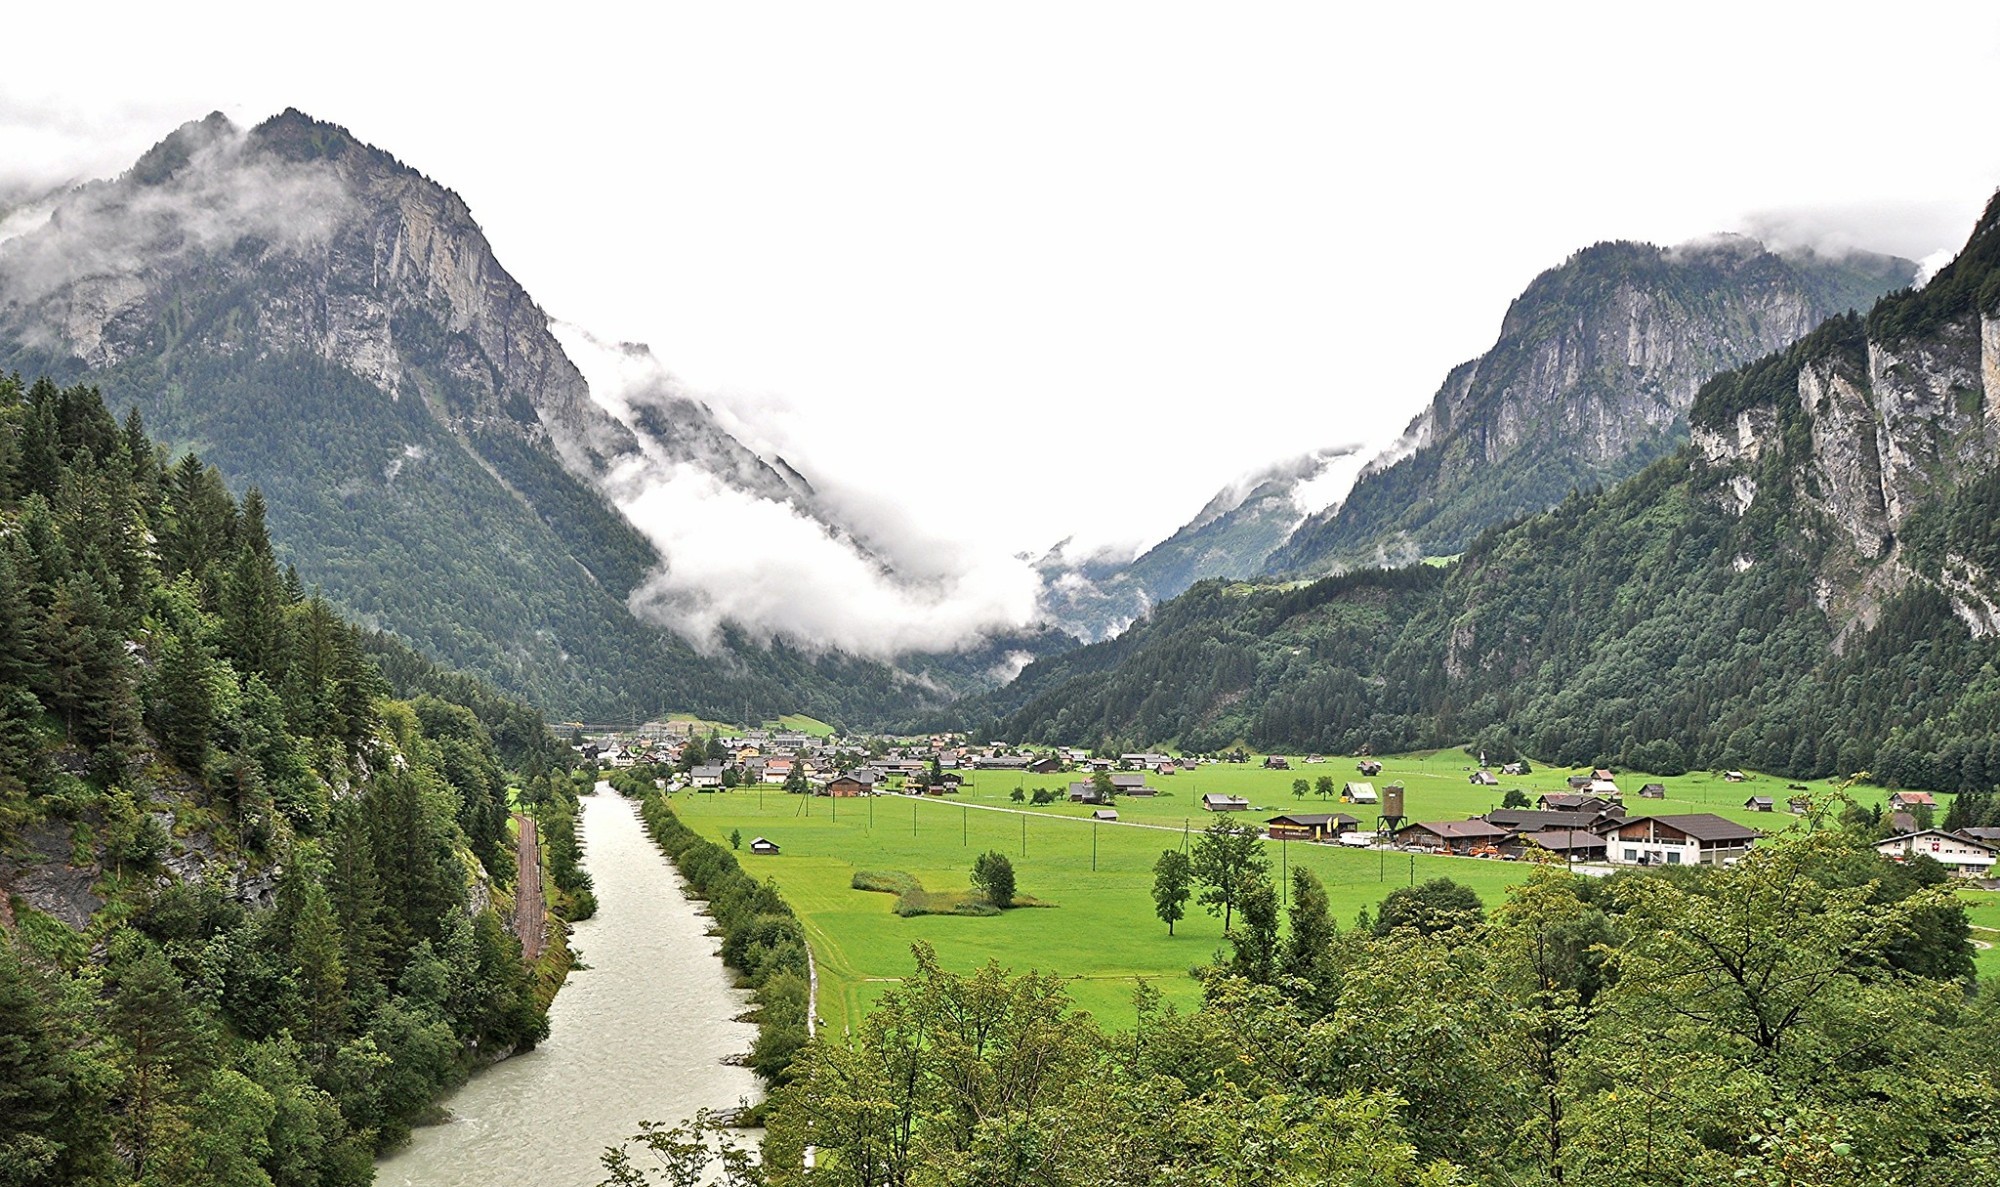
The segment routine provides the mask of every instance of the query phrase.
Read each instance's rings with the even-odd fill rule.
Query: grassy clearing
[[[776,727],[799,732],[812,737],[822,738],[831,736],[835,731],[833,726],[808,716],[794,714],[781,716],[775,723],[766,723],[766,728]]]
[[[1985,891],[1965,890],[1959,893],[1966,906],[1969,919],[1973,927],[1972,937],[1976,944],[1986,944],[1975,951],[1975,962],[1981,977],[2000,977],[2000,894]]]

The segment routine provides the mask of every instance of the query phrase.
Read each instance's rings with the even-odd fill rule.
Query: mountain
[[[1204,578],[1260,574],[1269,559],[1307,519],[1308,509],[1301,504],[1302,490],[1352,449],[1322,450],[1277,464],[1220,490],[1195,517],[1169,537],[1128,562],[1103,557],[1071,561],[1060,546],[1036,563],[1045,585],[1042,609],[1046,618],[1061,629],[1084,639],[1100,639],[1119,633],[1154,606],[1173,597]]]
[[[288,110],[244,133],[218,114],[176,130],[120,177],[63,194],[46,221],[0,243],[0,366],[96,384],[115,408],[136,407],[154,433],[177,448],[199,448],[238,491],[257,485],[269,498],[279,555],[364,622],[569,717],[625,719],[680,707],[730,719],[795,710],[839,720],[898,712],[945,696],[935,682],[862,660],[807,654],[783,642],[758,647],[720,619],[685,638],[662,626],[664,599],[641,596],[671,562],[619,509],[671,474],[753,504],[778,506],[837,534],[798,472],[739,443],[700,401],[660,378],[594,391],[534,301],[499,263],[463,199],[341,129]]]
[[[1994,198],[1958,258],[1922,288],[1887,295],[1867,315],[1841,314],[1786,349],[1704,383],[1689,411],[1693,439],[1625,482],[1476,536],[1452,566],[1352,572],[1298,588],[1201,583],[1117,639],[1028,667],[1014,686],[964,702],[960,719],[1012,739],[1134,745],[1171,741],[1202,750],[1233,744],[1329,751],[1394,750],[1477,740],[1492,756],[1520,750],[1556,764],[1619,763],[1654,772],[1743,764],[1803,778],[1861,771],[1902,787],[1985,791],[2000,773],[2000,467],[2000,197]]]
[[[1626,479],[1686,441],[1687,413],[1701,384],[1711,376],[1786,346],[1835,313],[1868,307],[1880,295],[1911,283],[1917,265],[1899,258],[1869,254],[1773,253],[1749,238],[1726,236],[1670,249],[1629,242],[1599,243],[1536,278],[1512,304],[1490,351],[1453,369],[1427,407],[1410,423],[1399,446],[1366,469],[1343,502],[1310,518],[1270,560],[1269,572],[1315,574],[1342,567],[1455,555],[1486,527],[1552,507],[1570,492]]]

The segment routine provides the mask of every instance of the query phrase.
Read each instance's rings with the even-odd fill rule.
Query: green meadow
[[[1036,969],[1072,976],[1075,1002],[1111,1025],[1130,1024],[1134,983],[1144,977],[1170,1000],[1189,1006],[1199,993],[1188,971],[1224,950],[1222,922],[1193,903],[1171,938],[1154,913],[1150,892],[1153,861],[1216,818],[1199,807],[1202,793],[1242,795],[1254,806],[1232,818],[1252,825],[1286,811],[1346,811],[1374,828],[1374,809],[1293,793],[1294,779],[1360,780],[1353,757],[1271,771],[1252,763],[1213,765],[1147,780],[1162,791],[1157,797],[1120,796],[1117,823],[1093,823],[1084,805],[1012,803],[1012,788],[1064,790],[1080,776],[964,771],[965,788],[951,797],[794,798],[775,788],[674,795],[674,808],[690,826],[722,842],[740,830],[745,868],[775,880],[810,931],[821,977],[818,1012],[833,1027],[851,1024],[882,991],[912,971],[911,944],[929,942],[949,969],[969,970],[991,959],[1017,971]],[[1522,863],[1405,854],[1294,842],[1269,847],[1273,871],[1305,865],[1326,883],[1336,917],[1345,925],[1395,887],[1443,875],[1471,885],[1491,906],[1528,870]],[[1519,787],[1530,797],[1566,789],[1567,769],[1539,768],[1489,789],[1467,783],[1474,763],[1459,750],[1386,757],[1374,786],[1403,782],[1409,820],[1462,819],[1498,806],[1507,788]],[[1710,812],[1775,831],[1796,823],[1784,808],[1789,781],[1761,776],[1736,784],[1705,772],[1666,778],[1620,774],[1631,814]],[[998,917],[897,916],[893,895],[852,889],[855,871],[899,871],[913,875],[930,891],[966,891],[973,859],[991,848],[1014,862],[1020,891],[1054,906],[1011,910]],[[1971,894],[1975,923],[2000,928],[2000,896]],[[777,842],[780,856],[752,856],[747,843],[757,835]],[[1770,795],[1780,810],[1766,815],[1742,807],[1751,795]],[[1636,792],[1648,781],[1666,784],[1667,799],[1639,800]],[[2000,948],[1978,953],[1982,973],[2000,973]],[[1887,800],[1877,787],[1852,791],[1863,804]],[[1805,784],[1813,794],[1831,795],[1834,783]],[[1980,939],[2000,942],[2000,933],[1975,932]]]

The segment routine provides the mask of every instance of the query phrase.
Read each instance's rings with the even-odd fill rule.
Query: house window
[[[1629,862],[1636,862],[1638,858],[1638,850],[1631,848],[1627,848],[1624,852],[1624,859]]]
[[[1682,854],[1677,851],[1669,851],[1666,855],[1668,864],[1681,864]]]

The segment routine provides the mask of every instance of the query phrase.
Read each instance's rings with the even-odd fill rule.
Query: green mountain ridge
[[[1000,737],[1079,744],[1223,746],[1241,738],[1263,748],[1349,752],[1364,745],[1386,752],[1479,739],[1491,756],[1519,750],[1558,764],[1621,763],[1655,771],[1740,764],[1803,777],[1862,771],[1910,787],[1985,790],[2000,780],[2000,579],[2000,475],[1993,466],[2000,420],[2000,199],[1996,197],[1959,258],[1922,289],[1885,296],[1868,316],[1840,315],[1785,350],[1709,380],[1692,405],[1693,439],[1626,482],[1481,533],[1449,568],[1350,573],[1291,590],[1202,583],[1118,639],[1029,667],[1015,686],[966,701],[958,717]]]

